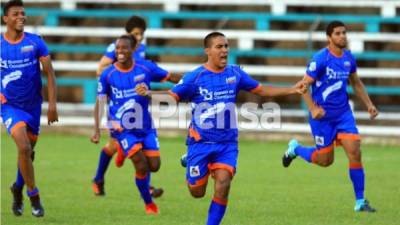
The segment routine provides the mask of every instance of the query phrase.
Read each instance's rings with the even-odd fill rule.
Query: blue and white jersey
[[[137,48],[134,53],[133,55],[132,53],[132,58],[136,60],[141,59],[145,59],[145,55],[146,47],[145,45],[141,43]],[[109,58],[114,62],[116,62],[117,61],[115,53],[116,43],[116,41],[115,41],[108,46],[106,51],[104,55],[105,56]]]
[[[227,65],[224,70],[218,71],[213,71],[204,65],[191,72],[185,74],[181,81],[171,89],[171,93],[176,99],[188,100],[192,102],[192,117],[187,144],[191,144],[197,142],[213,142],[217,143],[226,142],[237,142],[238,133],[237,124],[237,120],[235,104],[237,95],[240,90],[251,91],[261,87],[258,82],[253,79],[239,67],[235,65]]]
[[[354,57],[349,50],[344,50],[341,57],[337,57],[330,52],[328,48],[324,48],[315,54],[312,59],[308,64],[306,74],[316,81],[312,84],[312,98],[315,103],[323,108],[326,112],[325,118],[333,118],[350,109],[349,102],[349,98],[346,90],[347,88],[348,80],[351,74],[355,73],[357,69],[356,62]]]
[[[149,98],[137,94],[135,90],[135,86],[140,83],[145,83],[149,88],[151,80],[158,82],[166,80],[168,77],[168,72],[160,68],[155,64],[150,61],[141,60],[143,61],[136,61],[132,67],[126,70],[119,68],[116,63],[105,69],[99,78],[98,87],[98,96],[107,96],[109,102],[108,117],[110,124],[114,130],[130,130],[134,133],[139,134],[144,134],[154,130],[149,109]]]
[[[29,111],[35,108],[42,103],[41,88],[42,88],[40,66],[40,59],[49,55],[47,47],[44,41],[38,35],[26,32],[24,32],[22,38],[15,42],[6,39],[3,33],[0,40],[1,44],[1,56],[0,60],[1,64],[1,96],[2,102],[24,110]]]

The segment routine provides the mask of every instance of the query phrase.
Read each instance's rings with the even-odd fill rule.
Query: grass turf
[[[94,197],[91,188],[91,179],[94,175],[101,146],[91,144],[88,137],[56,134],[42,134],[37,145],[35,162],[36,178],[46,212],[45,218],[35,218],[30,215],[29,200],[25,197],[25,214],[20,217],[14,217],[10,208],[12,202],[9,186],[15,180],[16,170],[16,148],[11,138],[3,134],[1,138],[1,224],[14,225],[34,224],[59,225],[111,225],[139,224],[148,225],[190,225],[205,224],[209,204],[211,199],[213,182],[210,181],[207,195],[202,199],[193,199],[187,190],[184,178],[184,171],[179,162],[180,157],[185,151],[184,139],[171,139],[161,138],[162,163],[161,170],[152,176],[152,184],[165,190],[164,197],[155,200],[162,212],[157,216],[147,216],[144,212],[144,206],[134,183],[134,170],[130,162],[126,162],[123,168],[117,169],[112,161],[106,176],[106,197]],[[336,150],[335,163],[327,169],[305,163],[300,157],[294,161],[290,168],[286,169],[281,166],[281,156],[287,143],[277,142],[240,141],[240,150],[237,174],[233,180],[228,207],[222,224],[229,225],[286,224],[304,225],[327,224],[347,224],[352,225],[363,224],[398,224],[398,214],[400,198],[399,180],[400,152],[398,148],[373,145],[363,145],[363,158],[366,175],[366,195],[372,206],[377,208],[378,212],[374,214],[358,213],[353,212],[354,200],[352,188],[348,175],[348,163],[341,148]]]

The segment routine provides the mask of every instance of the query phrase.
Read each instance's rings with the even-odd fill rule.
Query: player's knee
[[[328,167],[333,164],[334,160],[334,158],[330,158],[322,160],[318,163],[321,167]]]
[[[189,186],[190,193],[192,196],[192,197],[196,198],[200,198],[204,197],[206,192],[205,189],[194,188],[190,188]]]
[[[154,158],[149,160],[148,159],[149,164],[149,168],[151,172],[157,172],[160,168],[161,163],[160,158]]]
[[[32,159],[32,149],[30,144],[26,143],[26,144],[19,145],[18,152],[19,155],[23,157]]]

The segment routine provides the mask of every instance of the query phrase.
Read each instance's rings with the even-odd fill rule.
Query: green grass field
[[[144,207],[133,180],[134,172],[132,165],[126,162],[123,168],[117,169],[112,163],[106,177],[106,197],[95,197],[91,190],[91,179],[95,172],[100,145],[96,146],[88,142],[88,137],[56,134],[44,134],[40,137],[36,150],[36,158],[35,165],[37,181],[46,211],[45,218],[35,218],[30,215],[29,200],[25,197],[25,214],[20,217],[15,217],[10,210],[11,200],[9,185],[15,180],[16,166],[16,148],[11,139],[3,134],[1,140],[1,224],[8,225],[38,224],[55,225],[123,225],[127,224],[176,225],[204,224],[212,192],[210,187],[204,199],[192,199],[185,185],[184,170],[179,163],[180,155],[185,152],[184,139],[161,139],[162,163],[161,170],[153,176],[153,184],[165,188],[165,196],[156,200],[161,212],[159,216],[147,216],[144,212]],[[241,141],[238,170],[232,185],[229,205],[222,224],[229,225],[262,225],[266,224],[277,225],[281,224],[294,225],[338,224],[351,225],[362,224],[381,225],[399,224],[400,194],[400,149],[396,147],[385,147],[373,145],[363,145],[364,166],[366,171],[366,194],[372,205],[379,210],[376,214],[353,213],[353,192],[348,176],[347,161],[341,148],[337,150],[335,162],[330,168],[321,168],[304,163],[302,159],[297,159],[289,169],[283,169],[280,159],[286,144],[282,142],[271,142]]]

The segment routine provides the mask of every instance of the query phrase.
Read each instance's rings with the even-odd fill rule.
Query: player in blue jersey
[[[223,33],[213,32],[204,37],[204,46],[205,52],[208,58],[206,63],[193,71],[185,74],[181,81],[171,89],[170,94],[178,100],[186,100],[191,101],[193,106],[191,122],[187,139],[188,150],[186,176],[189,191],[193,197],[200,198],[205,195],[209,174],[215,179],[214,194],[208,213],[207,225],[220,224],[227,206],[230,185],[236,170],[238,151],[238,129],[236,128],[237,120],[235,113],[235,104],[237,95],[240,90],[251,92],[260,96],[280,96],[305,92],[306,86],[301,82],[292,87],[282,87],[262,86],[239,67],[235,65],[227,65],[228,52],[229,48],[227,40]],[[154,92],[147,90],[145,84],[137,87],[137,92],[142,95],[150,95],[164,92]]]
[[[316,146],[310,147],[306,147],[301,145],[294,139],[289,142],[289,146],[282,159],[283,166],[287,168],[298,155],[308,162],[324,167],[331,165],[334,160],[334,148],[335,142],[342,145],[349,160],[349,173],[355,194],[356,201],[354,211],[376,212],[364,197],[364,187],[365,179],[363,167],[361,159],[360,138],[353,114],[349,104],[349,98],[346,90],[348,81],[352,85],[356,95],[360,97],[367,108],[372,120],[378,115],[378,111],[370,99],[362,83],[357,74],[356,60],[349,50],[346,50],[347,42],[345,25],[339,21],[333,21],[327,26],[326,33],[328,41],[328,46],[315,54],[307,67],[306,75],[303,80],[312,87],[312,94],[304,93],[304,99],[310,111],[310,116],[309,121]]]
[[[23,188],[26,183],[27,189],[27,194],[30,198],[32,209],[32,215],[38,217],[44,216],[44,210],[39,197],[39,190],[35,182],[34,169],[32,162],[34,157],[34,149],[39,133],[42,98],[41,93],[42,86],[41,79],[40,64],[42,65],[43,71],[47,76],[48,82],[48,98],[49,106],[47,114],[48,124],[58,121],[58,117],[56,105],[56,87],[54,74],[49,53],[45,43],[40,36],[23,31],[26,20],[24,8],[22,1],[13,0],[6,3],[3,8],[3,20],[6,25],[6,32],[1,35],[1,56],[0,60],[1,64],[1,114],[2,120],[11,136],[16,144],[18,151],[18,159],[17,161],[18,169],[16,181],[11,187],[13,198],[12,211],[17,216],[23,215]]]
[[[113,156],[116,152],[120,153],[120,147],[116,141],[111,138],[108,142],[102,149],[100,153],[99,161],[95,177],[93,178],[92,187],[94,193],[98,196],[105,196],[105,191],[104,176],[107,170],[109,164]],[[144,38],[144,33],[146,29],[146,23],[144,19],[138,16],[133,16],[126,21],[125,27],[126,33],[135,37],[138,43],[138,45],[132,57],[137,61],[145,60],[145,46],[142,42]],[[108,47],[106,52],[101,59],[97,71],[97,76],[100,76],[103,70],[109,66],[116,61],[116,57],[115,52],[116,42],[112,42]],[[156,198],[161,196],[163,193],[163,189],[150,186],[151,195]],[[115,160],[117,167],[122,167],[125,157],[121,154],[117,154]],[[176,74],[172,74],[167,78],[171,81],[175,83],[178,81]],[[160,68],[154,63],[150,62],[150,63],[154,64],[153,67],[158,67],[157,69],[163,73],[167,74],[168,72]]]
[[[115,53],[117,57],[117,62],[105,69],[99,78],[98,95],[95,111],[95,134],[91,137],[92,142],[97,143],[100,137],[99,121],[102,103],[109,102],[108,117],[108,121],[111,137],[118,142],[122,155],[127,158],[131,159],[136,170],[136,184],[145,203],[146,214],[158,214],[158,209],[152,199],[150,191],[150,172],[155,172],[159,170],[160,166],[160,160],[159,145],[156,132],[154,128],[149,110],[149,99],[139,95],[135,92],[135,86],[140,83],[150,86],[150,81],[158,82],[167,80],[169,75],[166,71],[162,70],[149,61],[139,60],[133,60],[132,55],[136,46],[136,39],[129,35],[124,35],[117,39]]]

